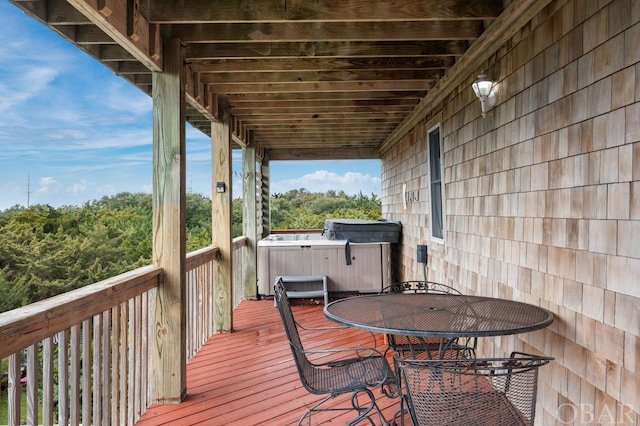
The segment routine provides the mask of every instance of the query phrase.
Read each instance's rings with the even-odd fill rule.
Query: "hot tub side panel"
[[[258,286],[259,294],[268,296],[273,294],[273,284],[278,275],[326,275],[328,279],[328,286],[329,292],[349,292],[374,293],[379,291],[391,282],[390,253],[390,243],[364,243],[360,244],[350,243],[346,252],[346,241],[321,242],[315,243],[311,241],[302,244],[290,242],[284,243],[266,242],[261,241],[258,245]],[[351,264],[347,264],[347,253],[349,253]]]

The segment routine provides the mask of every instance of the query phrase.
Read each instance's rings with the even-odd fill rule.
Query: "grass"
[[[8,392],[4,390],[0,392],[0,425],[8,425]],[[26,424],[27,410],[27,406],[26,389],[23,388],[20,400],[21,404],[20,414],[20,424]],[[38,413],[39,417],[39,424],[42,424],[42,413],[40,409]]]

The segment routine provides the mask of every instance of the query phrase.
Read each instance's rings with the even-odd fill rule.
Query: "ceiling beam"
[[[297,149],[284,148],[286,149],[269,149],[265,148],[265,154],[271,160],[332,160],[345,159],[349,160],[368,159],[379,159],[380,157],[376,149],[370,148],[347,147],[341,148],[327,148],[301,147]]]
[[[228,22],[243,22],[248,21],[263,22],[310,21],[378,21],[411,20],[424,21],[450,19],[476,19],[483,20],[497,17],[502,11],[502,2],[477,1],[409,0],[374,0],[368,1],[344,0],[337,4],[335,0],[264,0],[256,1],[234,0],[217,1],[205,0],[164,0],[141,2],[142,12],[152,23],[195,23],[211,21]]]
[[[372,99],[368,100],[352,99],[319,99],[303,101],[295,100],[275,102],[263,101],[247,101],[240,103],[235,103],[231,104],[231,112],[235,115],[237,110],[239,114],[247,110],[252,110],[256,111],[260,110],[275,111],[279,113],[283,113],[299,111],[307,109],[322,109],[343,108],[347,109],[352,108],[369,108],[388,107],[400,110],[411,109],[416,105],[417,101],[413,98],[407,98],[405,99]]]
[[[347,58],[343,57],[321,58],[300,57],[280,58],[225,59],[191,59],[189,66],[194,72],[209,73],[262,72],[290,72],[313,71],[360,70],[394,70],[435,69],[450,68],[455,62],[455,55],[434,57],[420,56],[411,56],[399,58],[391,57],[369,57]]]
[[[305,131],[320,133],[336,133],[337,129],[343,134],[346,130],[353,133],[370,132],[377,132],[382,129],[393,130],[393,123],[378,123],[374,126],[368,123],[364,124],[353,123],[346,126],[336,127],[332,127],[321,124],[312,124],[306,123],[298,125],[289,123],[285,124],[277,123],[263,126],[256,126],[255,130],[260,132],[262,134],[272,134],[288,132],[291,134],[306,132]]]
[[[233,59],[307,57],[311,58],[326,57],[330,58],[339,57],[345,58],[352,57],[402,57],[431,56],[460,56],[465,52],[469,45],[468,41],[415,41],[398,44],[394,42],[380,41],[378,42],[295,42],[273,43],[255,43],[245,42],[239,43],[189,44],[186,49],[186,62],[192,62],[197,60],[222,58]]]
[[[419,80],[397,81],[393,81],[365,81],[345,82],[337,81],[278,83],[266,83],[250,84],[246,83],[214,84],[207,85],[214,93],[221,94],[275,93],[316,92],[347,92],[352,91],[356,92],[363,91],[403,91],[428,90],[432,88],[436,80]]]
[[[324,82],[387,81],[398,80],[407,81],[414,80],[418,81],[431,80],[438,80],[444,73],[445,69],[438,69],[436,70],[377,70],[365,71],[361,70],[353,71],[349,70],[331,71],[303,71],[295,73],[266,72],[262,73],[242,72],[220,74],[212,73],[200,74],[200,81],[204,84],[230,84],[234,83],[249,84],[278,83]]]
[[[335,99],[336,101],[345,100],[354,100],[409,99],[413,99],[417,101],[427,93],[423,90],[419,91],[414,89],[409,91],[395,91],[391,90],[380,92],[372,92],[368,91],[356,92],[344,92],[340,91],[332,92],[318,92],[280,93],[254,93],[230,94],[226,97],[231,105],[239,105],[245,102],[277,102],[281,101],[296,102],[306,102],[320,100]]]
[[[308,119],[317,120],[323,120],[335,118],[355,118],[359,117],[368,118],[373,118],[396,119],[399,117],[403,117],[406,115],[403,111],[391,112],[387,109],[380,110],[383,112],[374,110],[356,111],[350,112],[340,109],[328,109],[327,112],[321,113],[319,111],[310,109],[287,113],[287,120],[291,121]],[[260,121],[271,120],[282,122],[282,118],[281,114],[273,114],[260,109],[251,115],[252,120]]]
[[[381,106],[346,106],[338,107],[334,105],[327,107],[322,107],[318,106],[314,108],[309,106],[307,108],[287,107],[279,105],[275,105],[267,108],[231,108],[232,115],[240,118],[244,116],[250,117],[260,115],[274,115],[279,116],[293,114],[299,114],[305,111],[311,112],[315,114],[326,114],[338,112],[344,114],[377,114],[385,112],[391,112],[404,113],[409,112],[413,109],[413,105]]]
[[[91,21],[65,0],[47,0],[46,5],[47,13],[46,18],[47,22],[53,25],[81,25],[91,23]]]
[[[98,60],[105,62],[111,62],[115,61],[122,62],[132,62],[137,60],[132,55],[121,46],[116,44],[106,44],[100,46]]]
[[[255,42],[290,42],[339,41],[368,41],[387,40],[391,41],[438,40],[473,40],[480,36],[484,28],[483,22],[478,20],[445,20],[432,22],[410,21],[352,22],[322,22],[250,23],[235,23],[179,24],[167,25],[165,32],[188,43]]]

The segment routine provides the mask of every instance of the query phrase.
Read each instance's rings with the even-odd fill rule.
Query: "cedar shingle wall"
[[[441,107],[383,155],[382,188],[384,217],[403,222],[403,245],[399,279],[421,279],[422,267],[415,262],[416,244],[429,244],[429,278],[450,284],[468,293],[517,299],[547,307],[557,316],[553,325],[544,331],[481,341],[482,356],[501,355],[515,349],[553,355],[558,360],[541,372],[537,420],[538,424],[637,423],[640,410],[640,2],[631,0],[598,1],[592,0],[554,1],[476,71],[442,103]],[[444,145],[445,243],[430,241],[428,174],[426,139],[428,129],[439,122]],[[469,85],[482,69],[500,82],[498,104],[482,120],[479,105]],[[414,197],[403,208],[403,184]]]

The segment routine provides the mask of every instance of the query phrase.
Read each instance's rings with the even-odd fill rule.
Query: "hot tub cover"
[[[402,226],[399,221],[375,220],[348,219],[327,219],[324,224],[323,235],[330,240],[347,240],[354,243],[387,242],[394,243],[399,243]]]

